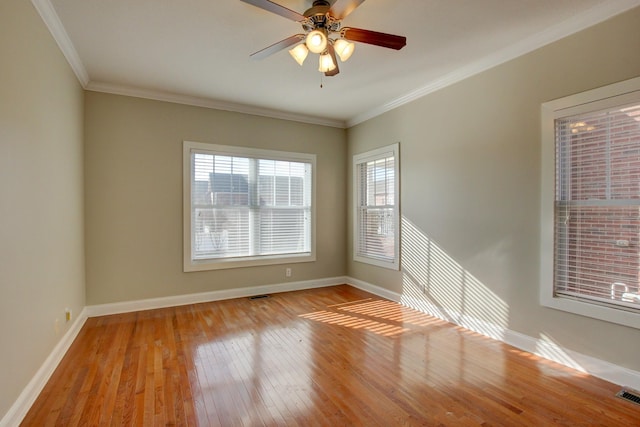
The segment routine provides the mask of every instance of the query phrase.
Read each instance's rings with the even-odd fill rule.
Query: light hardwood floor
[[[345,285],[335,287],[271,295],[268,299],[251,300],[246,298],[109,316],[90,318],[26,417],[23,426],[123,425],[258,426],[362,425],[367,426],[512,426],[579,425],[640,426],[640,406],[613,397],[619,387],[545,360],[432,317]]]

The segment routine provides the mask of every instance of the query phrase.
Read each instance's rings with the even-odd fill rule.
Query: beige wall
[[[83,152],[82,147],[83,95],[81,87],[30,1],[20,0],[3,0],[0,5],[0,343],[2,350],[0,369],[0,420],[8,410],[69,327],[64,318],[64,309],[69,306],[78,315],[85,304],[83,213]],[[59,329],[56,334],[55,319],[59,319]]]
[[[154,101],[88,92],[84,93],[31,3],[21,0],[0,1],[0,312],[0,341],[3,353],[0,369],[0,419],[10,407],[70,325],[64,322],[64,307],[71,307],[76,314],[87,305],[347,275],[435,304],[444,316],[460,313],[639,371],[638,346],[640,331],[540,307],[538,297],[540,106],[542,102],[640,75],[640,8],[354,127],[347,132],[338,129]],[[192,273],[182,273],[182,140],[317,153],[318,179],[317,262],[292,265],[293,278],[284,278],[284,265]],[[350,221],[347,207],[351,154],[399,141],[401,145],[403,234],[403,272],[392,272],[351,262]]]
[[[640,330],[540,307],[538,294],[540,158],[540,109],[543,102],[634,77],[640,75],[640,7],[625,14],[449,87],[354,127],[348,130],[349,155],[399,141],[401,145],[401,200],[404,225],[402,243],[403,271],[391,272],[353,262],[348,263],[348,275],[412,297],[455,321],[464,321],[466,315],[635,370],[640,372]]]
[[[346,273],[346,131],[339,129],[155,101],[91,92],[86,92],[86,112],[85,132],[87,299],[89,304],[98,304],[305,280],[342,276]],[[317,262],[291,264],[292,278],[285,278],[285,265],[184,273],[182,262],[182,140],[317,154]]]

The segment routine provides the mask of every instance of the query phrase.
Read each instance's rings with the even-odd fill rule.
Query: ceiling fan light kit
[[[311,8],[301,14],[268,0],[240,0],[244,2],[295,21],[301,25],[305,33],[291,36],[251,55],[255,59],[262,59],[291,46],[296,45],[288,51],[296,62],[302,66],[309,53],[319,54],[319,71],[328,76],[336,76],[339,72],[336,56],[344,63],[351,57],[355,49],[354,41],[399,50],[406,46],[406,37],[347,27],[342,28],[342,20],[360,5],[365,0],[337,0],[332,4],[325,0],[314,0]],[[332,34],[337,34],[337,38],[332,38]]]

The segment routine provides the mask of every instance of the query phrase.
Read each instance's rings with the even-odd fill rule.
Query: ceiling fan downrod
[[[314,0],[311,8],[304,12],[304,16],[308,17],[313,15],[320,14],[324,15],[330,10],[330,5],[329,1],[323,0]]]

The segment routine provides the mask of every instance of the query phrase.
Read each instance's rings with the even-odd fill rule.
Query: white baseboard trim
[[[452,318],[461,319],[456,324],[472,331],[503,342],[514,347],[560,364],[622,386],[626,386],[637,390],[640,389],[640,372],[632,370],[589,356],[562,347],[552,341],[533,337],[505,328],[490,324],[481,320],[471,318],[463,314],[454,314]],[[422,308],[425,304],[419,304],[400,294],[354,278],[346,277],[346,283],[352,286],[390,300],[395,301],[422,312],[427,312]],[[436,316],[446,321],[451,322],[451,320]],[[433,316],[433,313],[426,313]]]
[[[502,341],[517,348],[577,370],[621,386],[629,387],[637,390],[640,385],[640,372],[628,369],[560,346],[555,343],[542,339],[538,339],[510,330],[506,330],[505,335]]]
[[[13,427],[20,424],[48,381],[88,318],[92,317],[175,306],[260,295],[333,286],[347,283],[347,277],[334,277],[269,285],[181,295],[166,297],[89,306],[84,307],[82,311],[75,321],[55,347],[32,379],[9,410],[0,421],[0,427]]]
[[[246,297],[259,295],[310,289],[333,286],[347,283],[347,277],[335,277],[333,278],[327,278],[259,286],[206,292],[140,300],[113,303],[89,306],[86,307],[88,317],[93,317],[169,307]]]
[[[361,280],[350,277],[345,278],[347,284],[351,286],[373,294],[387,299],[393,301],[400,303],[401,301],[401,295],[397,293],[375,285],[369,283]]]
[[[346,284],[389,300],[402,303],[421,312],[420,304],[412,304],[410,300],[395,292],[351,277],[328,278],[208,292],[167,297],[88,306],[84,308],[73,324],[54,348],[43,364],[12,406],[0,421],[0,427],[11,427],[19,425],[57,367],[64,355],[75,339],[87,319],[91,317],[221,300],[284,292],[317,288]],[[517,348],[575,369],[579,369],[591,375],[622,386],[627,386],[634,389],[640,389],[640,372],[631,370],[563,348],[554,343],[522,334],[518,332],[503,328],[496,329],[495,325],[483,325],[487,323],[476,319],[468,319],[464,316],[459,316],[462,320],[460,325],[472,331],[504,342]],[[563,354],[567,357],[556,357]],[[483,327],[473,327],[479,325]]]
[[[58,365],[77,336],[88,317],[86,308],[84,308],[60,340],[55,346],[49,355],[14,403],[0,421],[0,427],[11,427],[18,426],[22,421],[33,404],[43,389]]]

